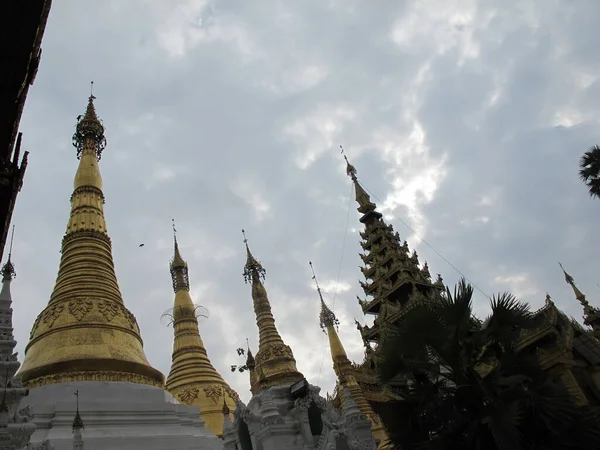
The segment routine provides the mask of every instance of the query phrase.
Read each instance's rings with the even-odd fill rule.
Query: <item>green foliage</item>
[[[247,364],[242,364],[244,365],[231,365],[230,368],[231,372],[235,372],[237,371],[241,373],[250,370]],[[238,348],[236,351],[238,356],[244,356],[246,351],[242,348]]]
[[[593,146],[590,150],[584,153],[580,160],[579,165],[580,168],[579,173],[580,178],[587,186],[591,197],[600,198],[600,146]]]
[[[401,393],[406,400],[396,406],[396,427],[390,430],[393,445],[404,450],[487,450],[572,449],[591,450],[600,448],[599,414],[595,409],[576,406],[565,387],[542,370],[536,357],[516,351],[515,343],[520,330],[535,326],[536,322],[528,306],[506,293],[491,299],[491,315],[482,322],[472,316],[472,287],[462,280],[452,293],[448,290],[437,299],[409,310],[380,346],[379,375],[384,382],[398,376],[404,376],[408,383]]]

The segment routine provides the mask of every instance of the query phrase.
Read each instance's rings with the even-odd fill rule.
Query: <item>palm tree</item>
[[[579,165],[580,168],[579,173],[580,178],[588,187],[590,196],[600,198],[600,146],[594,146],[581,157]]]
[[[403,450],[453,450],[596,449],[600,448],[600,433],[596,427],[600,416],[595,410],[575,406],[565,388],[541,369],[536,358],[517,351],[515,343],[520,329],[532,327],[538,323],[527,305],[519,302],[510,294],[503,294],[491,299],[491,314],[483,323],[472,315],[472,287],[462,280],[452,293],[448,290],[435,301],[420,305],[406,312],[403,318],[383,340],[378,367],[383,382],[397,376],[404,376],[408,383],[401,393],[405,400],[397,409],[397,427],[390,431],[392,443]]]

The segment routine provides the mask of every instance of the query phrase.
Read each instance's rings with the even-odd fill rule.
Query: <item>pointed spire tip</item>
[[[174,251],[173,258],[170,264],[170,270],[174,292],[176,293],[180,290],[185,290],[189,291],[190,287],[189,281],[188,266],[184,259],[183,259],[179,250],[174,219],[172,219],[172,224],[174,240]]]
[[[246,263],[244,267],[243,275],[246,283],[253,282],[251,283],[258,282],[262,279],[264,280],[266,275],[266,271],[259,261],[255,259],[251,252],[249,248],[248,241],[244,229],[242,229],[243,241],[246,247],[247,257]]]
[[[74,432],[77,429],[81,429],[85,428],[84,425],[83,421],[80,415],[79,408],[79,392],[77,389],[74,393],[74,394],[76,398],[76,414],[73,423],[72,427]]]
[[[568,273],[567,272],[561,263],[560,261],[559,263],[558,263],[564,274],[566,282],[571,285],[574,285],[574,278]]]
[[[323,298],[321,290],[317,280],[313,265],[310,260],[309,263],[313,275],[312,278],[315,282],[320,300],[321,306],[321,310],[319,316],[320,322],[320,326],[323,332],[327,334],[327,328],[331,326],[338,327],[339,325],[339,321],[336,316],[334,312],[328,307]]]
[[[351,164],[350,163],[345,153],[345,151],[342,145],[340,145],[341,153],[343,156],[346,162],[346,171],[347,175],[351,178],[353,182],[357,182],[357,171],[355,167]]]

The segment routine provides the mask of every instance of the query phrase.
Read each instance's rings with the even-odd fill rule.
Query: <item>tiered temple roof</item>
[[[347,161],[347,172],[354,184],[358,211],[362,214],[359,221],[364,224],[364,230],[360,232],[362,249],[365,251],[359,255],[364,264],[360,269],[367,282],[359,281],[366,296],[366,299],[357,298],[364,313],[376,316],[372,326],[360,325],[357,321],[357,326],[361,333],[366,348],[369,352],[371,343],[378,343],[386,326],[396,321],[412,305],[428,300],[437,292],[444,288],[443,281],[440,275],[433,282],[427,263],[420,265],[416,251],[410,252],[407,241],[403,241],[391,225],[386,224],[367,193],[358,181],[356,169]]]

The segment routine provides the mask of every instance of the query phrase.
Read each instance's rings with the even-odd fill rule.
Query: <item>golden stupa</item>
[[[278,385],[291,384],[301,380],[305,377],[298,371],[291,348],[285,344],[276,327],[267,293],[261,280],[265,278],[266,271],[260,263],[254,258],[247,244],[247,240],[244,235],[244,241],[246,245],[247,259],[244,269],[244,277],[246,281],[251,283],[253,303],[259,334],[259,347],[255,357],[252,361],[252,368],[250,369],[251,389],[254,394],[265,388]]]
[[[47,306],[39,315],[33,324],[22,367],[18,375],[29,388],[55,383],[75,381],[109,381],[132,382],[163,387],[164,376],[150,365],[144,353],[140,330],[133,314],[125,307],[115,273],[111,247],[103,211],[104,197],[102,190],[102,179],[98,164],[106,143],[103,126],[96,114],[93,94],[89,99],[85,114],[79,117],[73,142],[80,160],[74,181],[70,217],[62,244],[60,265],[55,286]]]
[[[378,444],[378,449],[388,449],[389,438],[381,419],[373,410],[368,401],[354,374],[355,370],[353,364],[349,359],[337,332],[339,321],[332,310],[328,307],[324,300],[319,286],[316,280],[316,276],[313,270],[313,278],[316,284],[318,293],[320,300],[321,309],[319,318],[321,327],[328,337],[333,366],[334,371],[337,377],[337,385],[338,391],[342,391],[346,388],[349,390],[360,411],[364,414],[371,423],[371,431]],[[342,394],[341,401],[343,408],[344,397]],[[310,263],[312,270],[312,263]]]
[[[235,410],[238,397],[237,393],[228,385],[210,362],[204,344],[200,335],[197,316],[197,309],[194,305],[191,298],[187,263],[181,257],[176,237],[174,247],[174,255],[170,268],[175,296],[174,305],[171,316],[174,330],[174,339],[171,370],[166,382],[166,387],[169,392],[183,403],[195,406],[200,409],[200,416],[205,422],[205,426],[218,436],[222,438],[224,417],[223,411],[224,405],[231,410]]]

